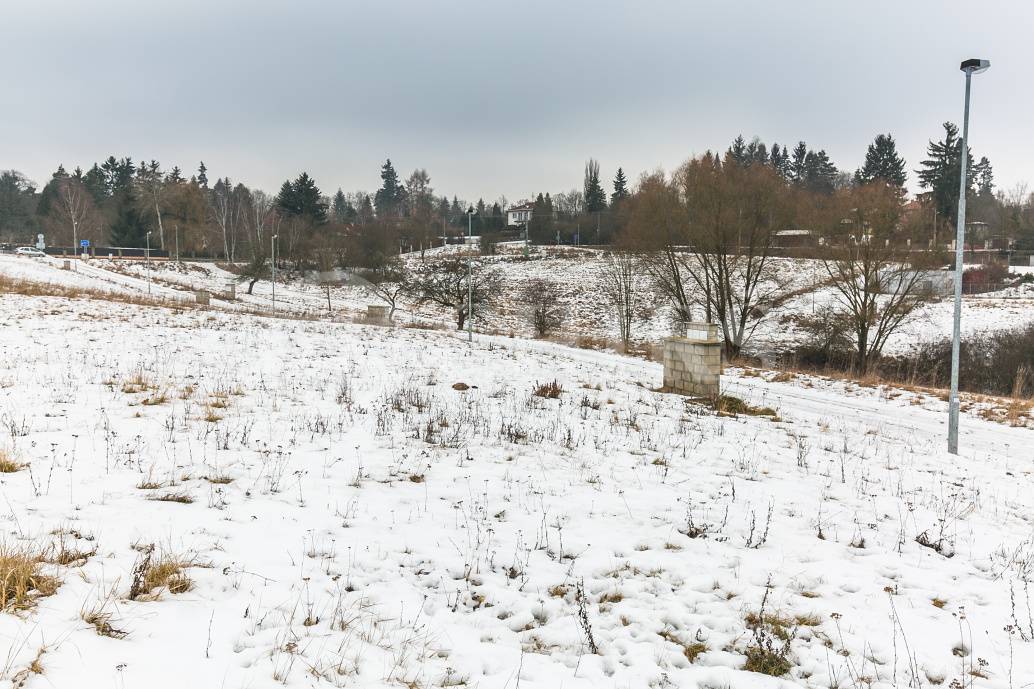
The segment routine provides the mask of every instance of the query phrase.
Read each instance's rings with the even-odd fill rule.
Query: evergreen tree
[[[838,171],[823,149],[817,152],[809,151],[805,159],[805,176],[804,187],[814,192],[830,194],[835,190],[838,176]]]
[[[147,220],[140,210],[138,201],[133,190],[131,188],[120,194],[118,198],[115,219],[111,227],[111,241],[114,246],[132,248],[145,246],[148,227]]]
[[[171,170],[166,177],[166,181],[172,184],[178,184],[184,181],[181,170],[178,166],[174,166]]]
[[[806,164],[807,160],[808,149],[804,141],[800,141],[793,151],[792,156],[789,162],[789,178],[796,186],[804,186],[807,175],[807,168]]]
[[[727,148],[726,156],[737,164],[742,166],[747,164],[747,149],[745,141],[742,135],[738,135],[728,150]]]
[[[768,152],[766,146],[758,137],[754,137],[751,142],[747,147],[744,154],[744,161],[740,164],[748,165],[755,164],[768,165],[770,161]]]
[[[83,175],[83,182],[85,187],[90,194],[94,202],[99,204],[107,195],[107,188],[104,174],[96,163]]]
[[[127,157],[118,159],[110,155],[100,167],[104,180],[106,195],[112,197],[120,195],[131,187],[136,167],[131,158]]]
[[[374,209],[370,194],[364,194],[357,210],[357,221],[361,224],[367,224],[373,221],[374,217]]]
[[[993,189],[994,185],[993,178],[993,173],[989,159],[985,155],[973,166],[973,170],[977,193],[981,196],[993,196]]]
[[[610,198],[611,206],[615,206],[629,196],[627,185],[627,181],[623,169],[619,166],[613,184],[613,191]]]
[[[6,241],[26,241],[35,240],[34,234],[37,228],[34,215],[35,200],[35,186],[21,173],[14,170],[5,170],[0,173],[0,236]]]
[[[347,200],[341,188],[339,188],[332,199],[331,212],[334,222],[341,224],[348,222],[349,210],[353,210]]]
[[[377,215],[382,217],[397,216],[403,211],[402,204],[404,197],[404,186],[400,183],[398,175],[389,158],[382,167],[381,174],[382,186],[376,193],[374,199]]]
[[[859,184],[868,184],[878,180],[896,188],[903,188],[907,178],[904,159],[898,155],[893,137],[889,134],[879,134],[868,147],[864,164],[855,174],[855,181]]]
[[[774,170],[787,181],[791,175],[791,170],[790,155],[788,150],[785,146],[781,147],[778,143],[773,143],[770,155],[770,163]]]
[[[208,185],[207,168],[202,160],[199,166],[198,173],[196,177],[196,181],[199,186],[203,189],[208,189]]]
[[[585,211],[588,213],[598,212],[606,209],[606,195],[600,182],[599,165],[598,161],[591,159],[585,165],[583,192]]]
[[[961,155],[962,145],[957,126],[950,122],[942,124],[946,135],[942,141],[929,141],[928,146],[927,158],[921,162],[922,169],[917,171],[921,188],[930,189],[936,210],[939,215],[946,218],[954,217],[957,211],[961,168]],[[971,152],[967,152],[967,189],[973,189],[974,169]]]
[[[287,214],[307,218],[316,224],[325,224],[328,219],[328,213],[327,204],[315,182],[307,173],[303,172],[293,181],[284,181],[276,200],[277,207]]]

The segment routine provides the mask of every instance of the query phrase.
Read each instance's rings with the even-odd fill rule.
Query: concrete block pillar
[[[195,293],[196,304],[201,305],[206,305],[206,306],[210,304],[210,295],[208,291],[204,290],[197,290]]]
[[[389,325],[388,309],[387,305],[368,305],[367,308],[366,321],[371,324],[378,325]]]
[[[664,343],[663,354],[664,380],[663,385],[666,391],[697,397],[716,397],[719,393],[722,367],[721,356],[722,343],[718,336],[717,325],[708,323],[685,323],[685,336],[667,338]]]

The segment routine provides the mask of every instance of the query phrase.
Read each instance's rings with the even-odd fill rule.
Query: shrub
[[[537,383],[533,394],[539,397],[553,399],[559,398],[563,391],[562,386],[555,380],[550,383],[538,384]]]

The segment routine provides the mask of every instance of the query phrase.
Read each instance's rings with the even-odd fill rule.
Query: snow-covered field
[[[0,475],[0,553],[19,548],[46,555],[40,571],[61,584],[23,609],[0,613],[0,687],[478,687],[482,689],[858,687],[1030,687],[1034,681],[1034,647],[1028,583],[1034,572],[1034,432],[964,414],[961,458],[944,453],[945,404],[936,398],[808,378],[729,370],[724,390],[776,416],[722,416],[678,396],[660,393],[660,365],[620,356],[504,337],[478,335],[473,345],[449,332],[269,318],[217,309],[169,309],[108,301],[4,295],[0,303],[0,441],[20,470]],[[779,679],[744,669],[762,648],[785,660],[789,671]],[[134,587],[134,569],[163,561],[168,576]],[[557,397],[534,395],[539,384],[557,381]]]

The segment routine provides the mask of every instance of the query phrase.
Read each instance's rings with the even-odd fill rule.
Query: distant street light
[[[275,302],[275,251],[276,245],[275,243],[278,238],[278,234],[271,235],[271,272],[272,294],[272,308],[274,311],[276,307]]]
[[[968,135],[971,83],[971,76],[986,71],[990,65],[989,60],[969,59],[961,63],[960,68],[965,74],[965,98],[963,128],[961,146],[960,185],[956,234],[956,260],[954,286],[954,310],[952,344],[951,376],[949,406],[948,451],[953,454],[958,454],[958,437],[959,407],[958,386],[959,370],[961,305],[965,231],[968,152]]]

